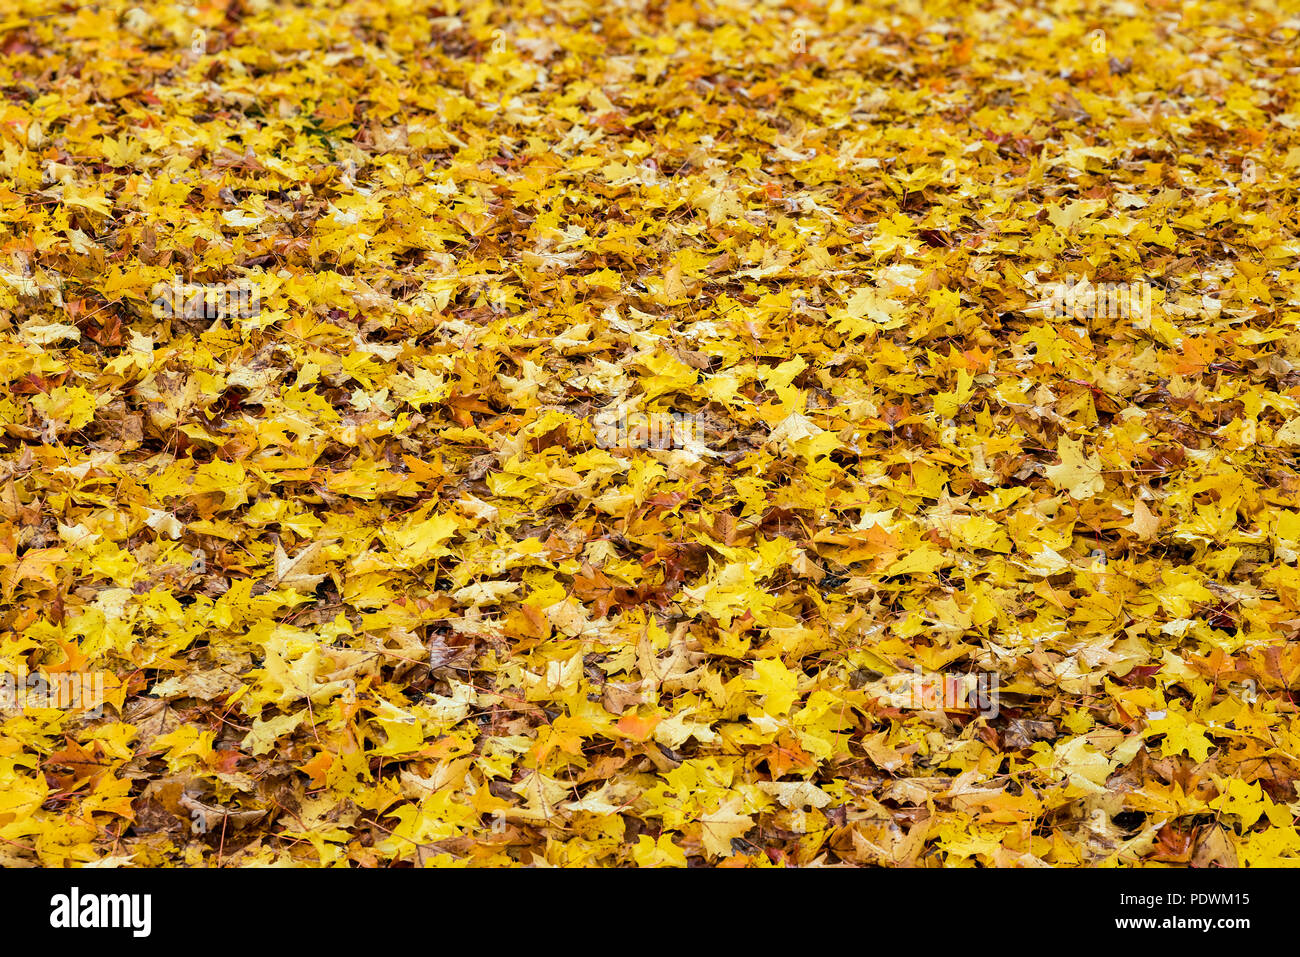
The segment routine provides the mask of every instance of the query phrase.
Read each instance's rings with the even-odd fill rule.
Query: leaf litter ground
[[[8,675],[0,735],[0,865],[161,865],[1270,865],[1300,859],[1296,684],[1300,674],[1300,279],[1297,219],[1300,18],[1286,3],[768,3],[114,2],[78,5],[18,0],[0,18],[0,664]]]

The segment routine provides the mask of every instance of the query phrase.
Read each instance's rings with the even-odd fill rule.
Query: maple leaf
[[[269,584],[276,587],[285,586],[301,591],[313,590],[326,576],[325,572],[315,573],[311,570],[319,565],[324,542],[314,542],[301,550],[291,559],[277,541],[274,558],[274,570],[268,580]]]
[[[729,798],[715,810],[700,818],[702,844],[706,853],[714,857],[731,855],[732,851],[732,840],[743,837],[754,824],[751,816],[740,812],[740,798]]]
[[[1105,488],[1101,459],[1094,451],[1084,455],[1082,442],[1071,440],[1062,435],[1058,447],[1058,452],[1061,460],[1059,464],[1045,468],[1044,473],[1056,488],[1066,491],[1073,499],[1086,499],[1101,494]]]

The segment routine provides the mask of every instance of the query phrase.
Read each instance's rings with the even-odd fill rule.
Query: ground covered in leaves
[[[109,689],[105,710],[7,705],[0,728],[0,864],[399,865],[1259,865],[1300,861],[1296,685],[1300,672],[1300,281],[1297,219],[1300,17],[1287,3],[731,2],[101,2],[9,1],[0,19],[0,663],[10,675],[96,675]],[[1080,278],[1149,288],[1149,314],[1052,314],[1047,289]],[[159,314],[155,284],[251,284],[259,311],[207,318]],[[996,680],[996,708],[899,700],[898,681],[915,673]],[[694,429],[667,442],[600,441],[596,415],[675,414]]]

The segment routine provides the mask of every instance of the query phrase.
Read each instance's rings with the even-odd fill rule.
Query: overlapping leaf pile
[[[1296,687],[1300,671],[1300,279],[1297,216],[1300,20],[1287,3],[913,3],[641,2],[62,3],[19,0],[0,21],[0,665],[11,674],[99,674],[110,691],[102,717],[69,708],[8,708],[0,734],[0,864],[878,864],[882,865],[1265,864],[1300,860]],[[1072,277],[1151,288],[1150,315],[1053,316],[1045,290]],[[899,706],[890,689],[912,672],[997,677],[998,709]],[[158,313],[154,285],[250,283],[261,296],[257,314],[200,319]],[[609,411],[690,415],[698,433],[665,449],[599,440],[593,417]]]

